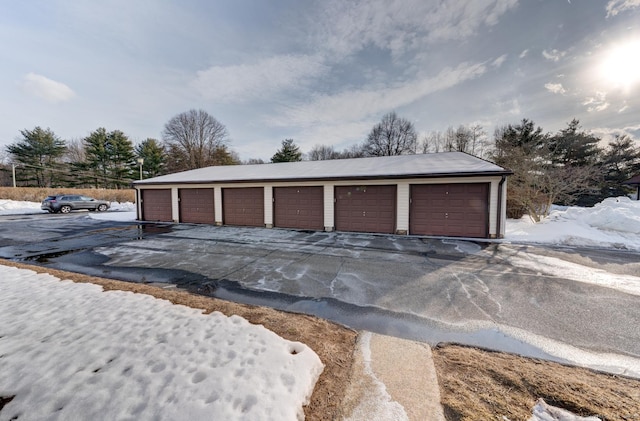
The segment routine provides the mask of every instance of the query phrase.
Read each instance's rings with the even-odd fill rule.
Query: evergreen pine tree
[[[293,139],[286,139],[282,141],[282,145],[280,149],[271,157],[271,162],[275,163],[280,162],[292,162],[301,161],[302,154],[299,148],[299,146],[295,145]]]

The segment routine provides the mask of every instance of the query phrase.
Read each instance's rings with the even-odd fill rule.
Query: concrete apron
[[[438,381],[430,347],[426,344],[368,332],[362,330],[359,334],[351,381],[345,392],[342,411],[345,420],[359,421],[382,420],[402,420],[417,421],[432,420],[436,421],[445,420],[440,400]]]

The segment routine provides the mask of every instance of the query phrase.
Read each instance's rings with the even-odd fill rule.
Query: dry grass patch
[[[438,346],[433,349],[434,361],[438,375],[442,402],[447,420],[506,420],[527,420],[531,417],[532,409],[538,398],[543,398],[548,404],[565,409],[582,416],[597,416],[604,420],[640,420],[640,381],[579,368],[497,352],[486,351],[473,348],[447,344]]]
[[[40,202],[49,195],[64,194],[76,194],[89,196],[100,200],[104,200],[112,202],[135,202],[135,189],[85,189],[63,188],[55,188],[9,187],[0,187],[0,199],[21,201]]]
[[[308,406],[304,408],[307,420],[331,420],[338,419],[343,396],[350,377],[357,334],[355,331],[316,317],[279,311],[269,308],[245,305],[192,294],[183,291],[169,290],[153,286],[106,279],[13,262],[0,259],[1,265],[33,270],[39,273],[48,273],[58,278],[77,282],[98,284],[107,290],[120,290],[146,294],[178,304],[204,310],[207,314],[217,310],[226,315],[239,315],[254,324],[260,324],[286,339],[304,343],[316,352],[326,366],[317,383]]]

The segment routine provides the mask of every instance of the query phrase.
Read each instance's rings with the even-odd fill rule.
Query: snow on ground
[[[109,211],[102,213],[93,213],[89,214],[92,219],[123,221],[131,221],[136,219],[136,204],[129,202],[122,203],[116,202],[111,202]],[[38,202],[16,201],[0,199],[0,215],[40,214],[41,213],[48,213],[40,208],[41,204]]]
[[[41,209],[41,202],[17,201],[0,199],[0,215],[26,214],[41,213],[48,213]],[[129,202],[120,203],[118,202],[111,202],[109,211],[122,212],[136,212],[136,204]]]
[[[93,219],[100,220],[123,221],[133,221],[137,219],[136,206],[134,203],[128,202],[124,203],[112,202],[110,209],[106,212],[93,212],[89,213],[89,217]]]
[[[515,242],[550,244],[636,250],[640,250],[640,201],[634,201],[626,197],[619,197],[606,199],[591,208],[573,207],[560,207],[553,210],[547,218],[536,224],[527,216],[517,220],[507,220],[505,240]]]
[[[541,273],[552,276],[560,277],[579,282],[593,284],[614,289],[631,294],[640,296],[640,277],[631,275],[615,274],[604,270],[586,266],[556,258],[548,256],[544,256],[531,253],[516,253],[509,256],[509,262],[515,266],[529,269]]]
[[[238,316],[227,317],[219,313],[204,315],[201,311],[177,305],[145,295],[119,291],[103,292],[100,286],[62,281],[50,275],[9,267],[0,266],[0,382],[0,396],[16,396],[0,412],[0,420],[19,419],[199,419],[296,420],[303,416],[302,405],[308,401],[323,366],[317,355],[304,344],[285,340],[261,326],[253,325]]]
[[[41,213],[46,212],[40,209],[41,204],[38,202],[16,201],[3,199],[0,199],[0,215],[26,214]]]
[[[529,421],[602,421],[599,417],[594,416],[586,417],[581,417],[566,410],[548,405],[543,399],[539,399],[533,409],[533,414]]]

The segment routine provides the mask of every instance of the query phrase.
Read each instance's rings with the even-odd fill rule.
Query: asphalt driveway
[[[611,250],[538,247],[527,245],[346,233],[303,232],[287,230],[164,224],[145,224],[93,220],[82,214],[0,217],[0,257],[21,260],[52,267],[135,282],[146,282],[239,301],[318,315],[358,328],[432,343],[454,341],[559,360],[576,362],[612,371],[640,376],[640,295],[579,281],[581,276],[590,277],[592,272],[599,274],[600,279],[617,278],[632,282],[640,272],[640,254]]]

